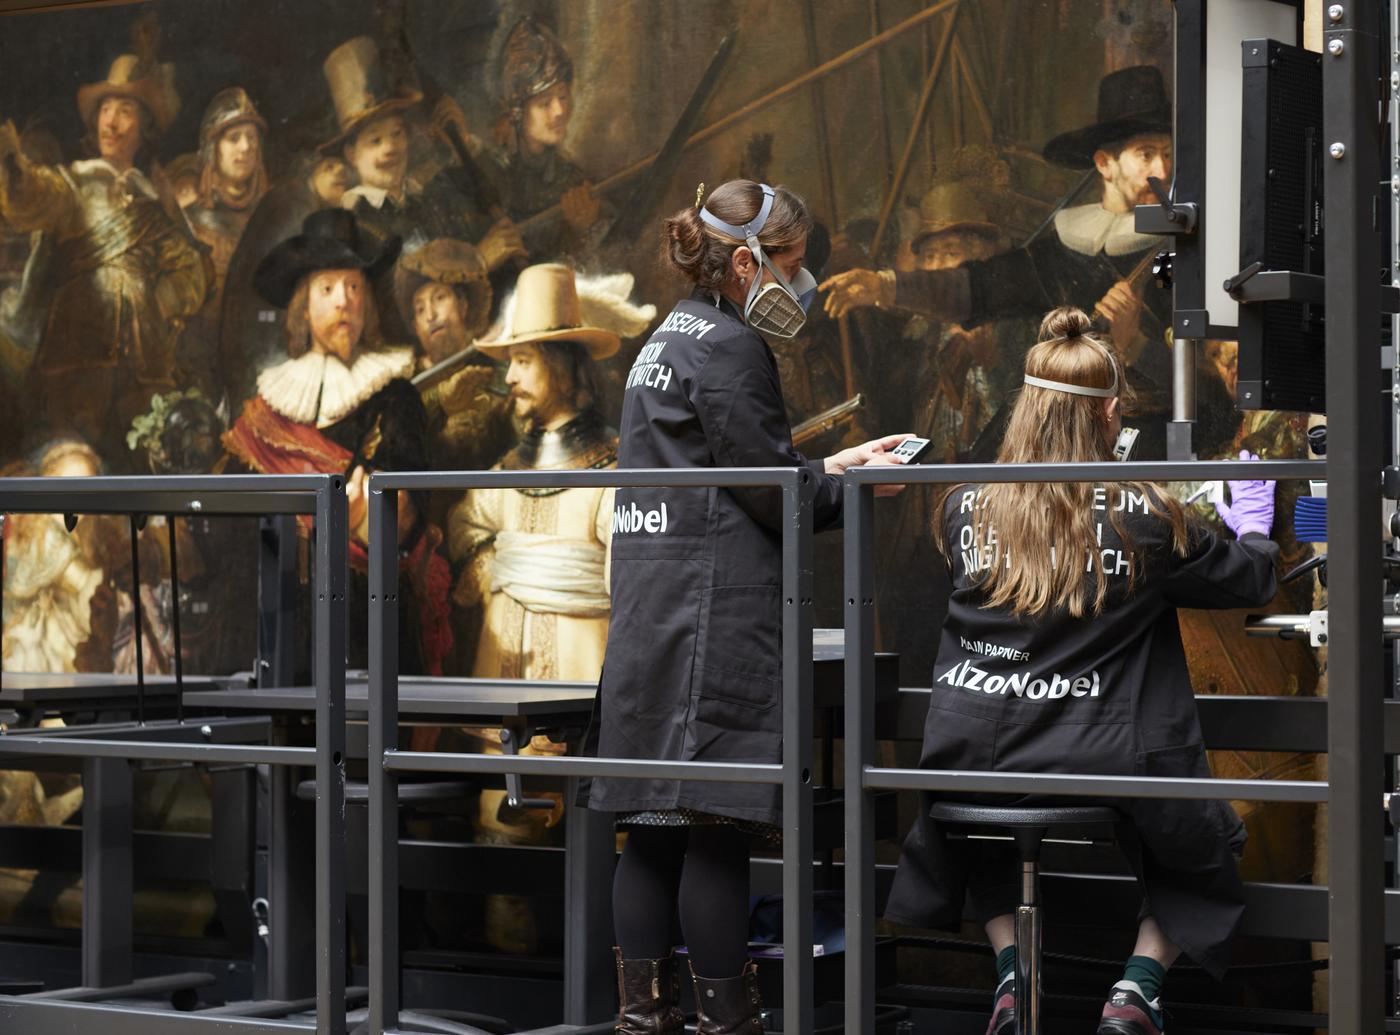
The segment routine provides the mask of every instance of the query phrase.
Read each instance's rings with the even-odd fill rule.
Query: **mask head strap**
[[[1096,398],[1115,398],[1119,393],[1118,363],[1107,349],[1095,342],[1108,358],[1113,372],[1113,382],[1108,388],[1098,388],[1067,383],[1025,375],[1024,384],[1063,393]]]
[[[699,216],[706,224],[730,236],[744,241],[754,251],[760,253],[754,257],[759,259],[762,251],[758,241],[758,235],[766,223],[774,201],[774,189],[766,184],[761,184],[763,199],[759,210],[752,220],[741,227],[725,222],[714,215],[705,207],[700,207]]]

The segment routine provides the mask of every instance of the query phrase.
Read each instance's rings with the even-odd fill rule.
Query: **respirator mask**
[[[747,324],[759,333],[781,339],[789,339],[799,333],[805,324],[807,313],[816,295],[817,285],[814,276],[803,266],[791,282],[769,261],[757,239],[770,214],[774,198],[774,189],[764,183],[762,205],[753,220],[740,228],[719,219],[702,206],[699,212],[700,218],[708,225],[732,237],[743,240],[752,253],[758,269],[747,296],[744,308],[744,318]],[[762,274],[764,267],[772,274],[774,280],[765,282]]]

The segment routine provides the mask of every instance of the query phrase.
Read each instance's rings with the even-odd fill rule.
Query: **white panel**
[[[1236,327],[1238,320],[1238,304],[1223,290],[1223,282],[1239,270],[1239,194],[1241,186],[1242,65],[1241,41],[1253,38],[1268,38],[1292,45],[1297,45],[1297,7],[1277,0],[1208,0],[1206,14],[1206,79],[1204,99],[1206,118],[1204,221],[1205,229],[1201,250],[1204,258],[1204,303],[1213,325]]]

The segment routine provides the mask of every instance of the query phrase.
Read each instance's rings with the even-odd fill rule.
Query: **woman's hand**
[[[1231,480],[1226,482],[1231,498],[1231,503],[1217,502],[1215,506],[1218,514],[1228,527],[1239,537],[1249,532],[1255,532],[1268,536],[1271,531],[1274,514],[1274,498],[1276,483],[1272,481],[1254,480]],[[1239,457],[1240,461],[1257,461],[1261,458],[1247,450],[1241,450]]]
[[[848,468],[870,465],[897,465],[903,462],[888,452],[911,436],[911,432],[884,436],[840,451],[824,459],[824,469],[827,474],[842,475]],[[892,496],[902,492],[904,485],[877,485],[874,492],[878,496]]]

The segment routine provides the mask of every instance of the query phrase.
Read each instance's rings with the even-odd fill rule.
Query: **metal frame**
[[[1328,743],[1334,761],[1330,781],[1280,781],[982,772],[880,768],[875,765],[873,518],[876,484],[934,485],[1045,482],[1193,481],[1216,478],[1317,479],[1330,473],[1329,506],[1346,491],[1363,498],[1363,485],[1379,499],[1378,462],[1367,479],[1363,469],[1335,461],[1301,461],[947,465],[900,469],[885,467],[851,469],[844,476],[846,659],[845,759],[846,827],[846,1031],[875,1031],[875,959],[876,881],[873,791],[884,789],[1041,793],[1099,797],[1206,798],[1331,803],[1333,860],[1345,857],[1356,876],[1334,865],[1328,900],[1333,962],[1333,1019],[1337,1031],[1378,1031],[1381,1027],[1383,982],[1364,989],[1355,969],[1343,987],[1371,997],[1361,1004],[1337,983],[1339,949],[1349,968],[1368,955],[1367,969],[1380,973],[1384,966],[1383,858],[1381,790],[1383,713],[1380,693],[1362,694],[1363,667],[1376,670],[1371,689],[1378,690],[1381,651],[1380,598],[1372,581],[1359,576],[1363,552],[1376,536],[1365,537],[1358,526],[1351,541],[1339,540],[1332,551],[1356,566],[1352,612],[1340,618],[1335,594],[1331,601],[1337,628],[1350,628],[1343,658],[1333,635],[1330,674],[1344,664],[1347,675],[1330,681]],[[1350,407],[1336,409],[1343,421],[1355,421],[1363,395],[1355,372],[1329,381],[1329,393],[1348,386],[1356,393]],[[1369,611],[1373,629],[1362,632],[1361,611]],[[1373,521],[1380,507],[1356,507]],[[1340,766],[1337,752],[1351,752]]]
[[[197,516],[312,516],[316,529],[313,668],[317,697],[315,748],[164,741],[156,738],[169,726],[136,724],[146,736],[87,735],[41,736],[26,732],[0,733],[0,757],[81,758],[92,801],[103,811],[130,805],[130,773],[123,764],[139,760],[272,765],[277,773],[292,765],[313,765],[317,775],[316,828],[316,1033],[338,1035],[345,1026],[344,726],[347,515],[344,477],[339,475],[44,478],[0,479],[0,513],[38,513]],[[84,863],[96,881],[84,889],[83,984],[101,989],[131,984],[131,829],[116,845],[90,837],[84,822]],[[310,1028],[309,1024],[281,1021],[250,1022],[163,1011],[73,1003],[44,993],[26,998],[0,997],[0,1026],[33,1032],[90,1030],[97,1032],[188,1030],[197,1024],[213,1030],[248,1032]]]
[[[370,987],[369,1035],[397,1029],[401,1011],[398,935],[398,777],[403,772],[520,774],[576,778],[603,776],[629,778],[777,784],[783,787],[784,1025],[788,1031],[809,1032],[814,1028],[812,928],[812,712],[807,692],[812,676],[811,560],[813,473],[805,468],[706,469],[374,473],[370,479],[369,867]],[[773,487],[782,491],[782,595],[783,601],[782,690],[784,750],[781,764],[683,762],[651,760],[412,752],[397,750],[398,617],[397,498],[398,491],[534,488],[735,487]],[[566,974],[565,1000],[569,1024],[586,1025],[602,1018],[578,1016],[590,967]],[[572,913],[594,898],[587,889],[569,886],[566,907]]]

